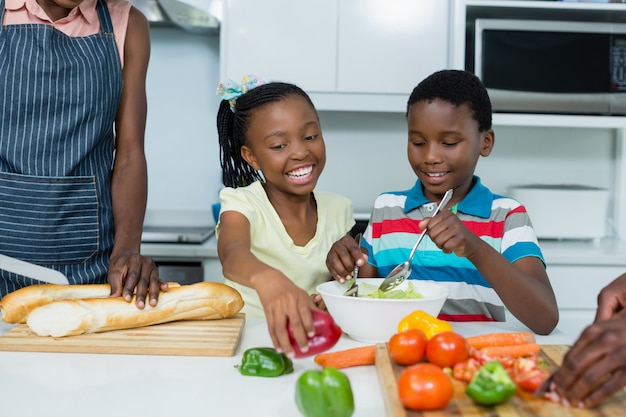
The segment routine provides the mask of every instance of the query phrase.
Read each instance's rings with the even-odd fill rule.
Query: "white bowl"
[[[347,288],[347,284],[341,284],[334,280],[318,285],[317,290],[322,297],[329,313],[335,321],[350,338],[367,343],[387,342],[392,335],[396,333],[399,321],[415,310],[421,310],[435,317],[439,314],[449,294],[449,289],[443,285],[411,279],[415,291],[423,295],[423,298],[409,299],[386,299],[363,297],[352,297],[343,295]],[[366,283],[378,287],[384,278],[358,278],[359,284]],[[409,281],[405,281],[397,289],[406,289]]]

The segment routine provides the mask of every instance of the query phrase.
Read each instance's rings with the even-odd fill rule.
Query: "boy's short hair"
[[[479,126],[479,131],[484,132],[492,128],[492,111],[491,102],[486,88],[477,76],[469,72],[461,70],[453,70],[449,69],[435,72],[419,83],[413,90],[409,98],[407,105],[407,118],[410,107],[415,103],[421,101],[433,102],[436,98],[456,106],[467,104]]]

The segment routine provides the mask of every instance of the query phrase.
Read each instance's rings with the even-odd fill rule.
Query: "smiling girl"
[[[316,308],[311,296],[317,285],[331,278],[325,264],[327,253],[334,241],[345,235],[354,225],[351,201],[343,197],[314,189],[326,163],[325,145],[317,112],[308,95],[294,84],[275,82],[265,84],[256,76],[247,76],[240,86],[231,80],[219,85],[218,94],[225,99],[218,110],[217,123],[221,154],[224,188],[220,193],[221,212],[216,231],[218,238],[218,252],[223,269],[224,282],[236,288],[243,296],[245,303],[244,312],[249,316],[265,316],[274,347],[292,355],[287,329],[288,320],[300,348],[305,352],[308,345],[307,335],[312,336],[314,331],[311,309]]]

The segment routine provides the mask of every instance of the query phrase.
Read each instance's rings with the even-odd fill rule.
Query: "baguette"
[[[73,300],[91,298],[106,298],[110,296],[111,288],[109,284],[93,284],[71,285],[43,284],[36,284],[19,289],[4,296],[0,301],[0,311],[2,320],[11,324],[26,323],[26,319],[30,312],[36,308],[58,300]],[[168,288],[181,286],[179,283],[173,282],[168,282]]]
[[[202,282],[171,288],[166,292],[161,292],[157,306],[151,307],[148,303],[143,310],[136,308],[134,297],[130,303],[120,298],[98,298],[55,301],[35,309],[28,315],[27,323],[31,330],[40,336],[61,337],[147,326],[180,320],[207,320],[227,318],[239,312],[243,306],[243,299],[237,290],[224,284],[213,282]]]

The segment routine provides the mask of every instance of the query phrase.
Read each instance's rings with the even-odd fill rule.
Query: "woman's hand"
[[[149,295],[149,304],[154,307],[157,303],[160,291],[168,291],[167,283],[163,282],[159,277],[157,268],[152,258],[144,256],[138,253],[128,253],[117,256],[112,256],[110,260],[108,275],[108,281],[111,286],[111,297],[117,297],[122,296],[126,301],[130,302],[134,293],[136,296],[136,305],[139,309],[143,309],[145,305],[146,296]]]
[[[598,296],[598,309],[596,315],[595,321],[599,321],[608,319],[614,317],[615,315],[624,311],[626,307],[626,273],[620,276],[601,290]]]
[[[579,407],[593,407],[626,385],[626,314],[622,313],[620,317],[596,322],[586,328],[576,342],[564,357],[563,364],[553,375],[550,388],[564,404]]]
[[[334,279],[341,283],[345,282],[351,278],[354,269],[355,263],[360,267],[366,266],[368,255],[362,252],[361,248],[357,242],[351,236],[346,235],[332,245],[327,256],[326,264],[329,271]],[[361,272],[359,276],[373,276]]]

